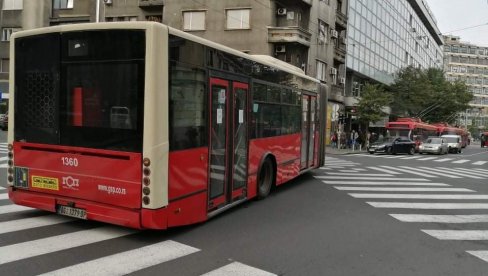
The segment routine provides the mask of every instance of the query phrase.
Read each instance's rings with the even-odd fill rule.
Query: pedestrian
[[[337,134],[338,133],[334,132],[331,138],[332,146],[334,148],[338,147],[337,146]]]

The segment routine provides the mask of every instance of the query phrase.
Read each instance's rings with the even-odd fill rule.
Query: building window
[[[162,23],[162,15],[149,15],[151,16],[146,16],[146,21],[152,21]]]
[[[53,9],[71,9],[73,8],[73,4],[74,0],[54,0],[53,3]]]
[[[230,10],[226,10],[226,29],[250,29],[250,9],[228,9]]]
[[[3,10],[22,10],[23,8],[23,0],[4,0],[3,3]]]
[[[316,78],[320,80],[321,81],[325,82],[326,80],[327,73],[326,68],[327,70],[327,64],[321,61],[317,60],[316,65]]]
[[[2,36],[1,41],[10,41],[10,38],[12,34],[12,33],[22,30],[19,28],[3,28],[2,31]]]
[[[0,70],[1,73],[8,73],[9,71],[9,59],[1,59]]]
[[[183,14],[183,29],[186,31],[192,31],[205,30],[205,16],[206,12],[204,11],[184,11]]]
[[[327,29],[327,24],[323,21],[319,20],[319,25],[318,23],[319,28],[318,33],[318,44],[323,44],[327,43],[327,33],[328,33]]]

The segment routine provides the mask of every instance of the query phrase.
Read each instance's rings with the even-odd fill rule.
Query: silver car
[[[426,153],[437,154],[441,155],[442,154],[447,154],[449,150],[448,144],[445,138],[439,137],[437,138],[429,138],[421,144],[420,143],[419,149],[419,153],[421,154]]]
[[[461,153],[462,151],[462,146],[461,139],[462,139],[460,135],[442,135],[441,138],[443,138],[447,140],[449,152],[457,153]]]

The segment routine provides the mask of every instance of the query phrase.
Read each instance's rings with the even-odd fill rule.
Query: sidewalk
[[[359,148],[358,148],[354,150],[348,148],[346,149],[341,149],[333,148],[330,146],[326,146],[326,154],[339,155],[352,154],[367,153],[367,150],[363,147],[360,151]]]

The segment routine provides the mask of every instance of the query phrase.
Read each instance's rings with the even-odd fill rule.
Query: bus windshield
[[[15,140],[24,142],[137,152],[142,151],[142,142],[144,87],[145,33],[139,30],[111,30],[109,31],[86,31],[46,34],[16,39],[15,47],[16,53],[15,63],[17,91],[15,126]]]

